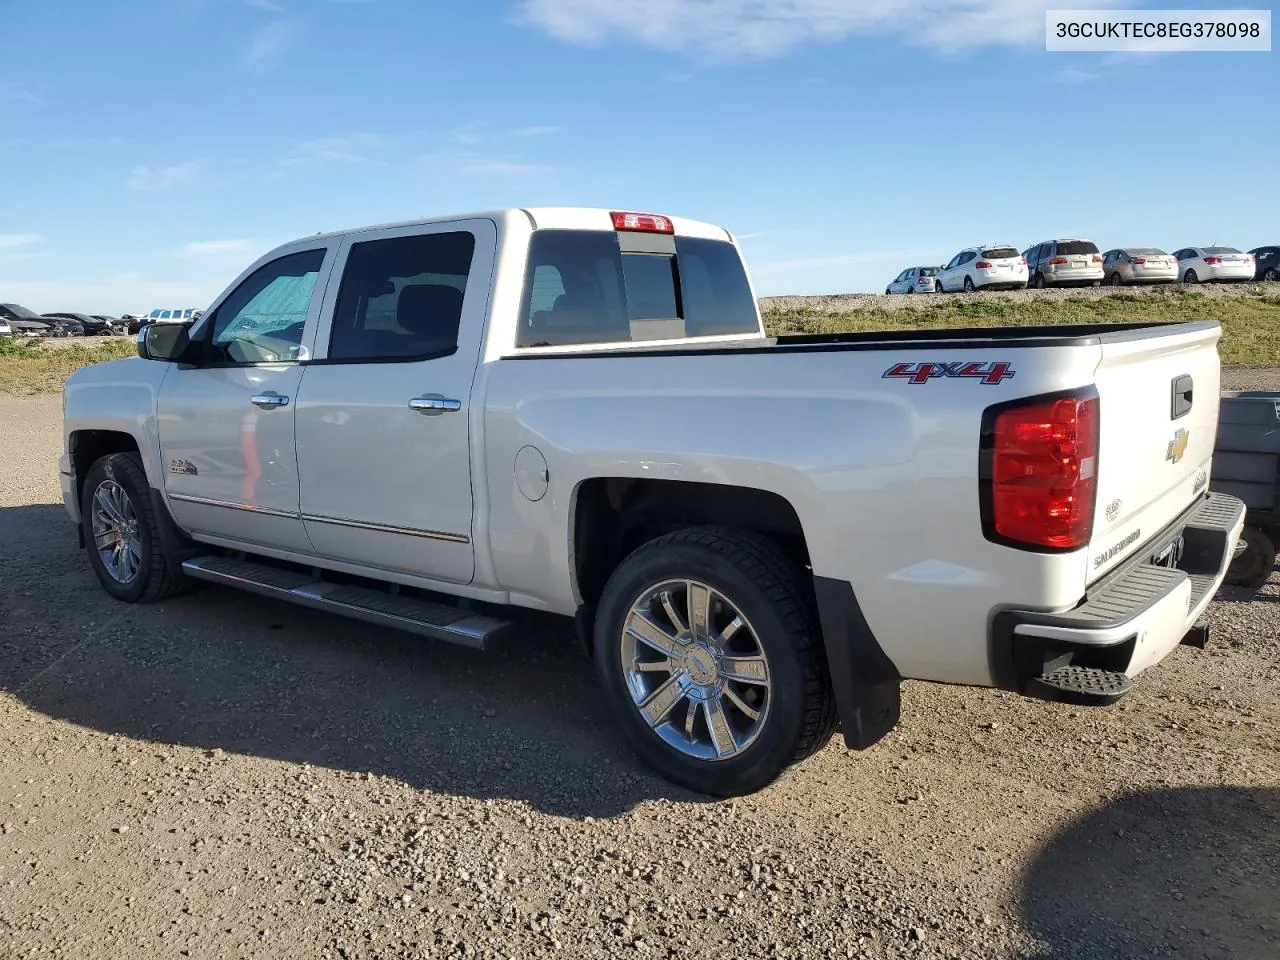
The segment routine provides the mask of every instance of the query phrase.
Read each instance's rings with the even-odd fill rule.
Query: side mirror
[[[143,359],[173,362],[181,360],[190,346],[189,330],[185,323],[152,323],[142,328],[137,335],[137,355]]]

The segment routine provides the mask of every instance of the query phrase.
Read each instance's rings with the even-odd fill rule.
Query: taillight
[[[1096,254],[1092,256],[1092,262],[1097,263],[1101,263],[1103,259],[1100,254]]]
[[[1048,261],[1048,265],[1067,265],[1069,262],[1067,258],[1063,257],[1055,257]]]
[[[1143,265],[1147,262],[1145,258],[1137,257],[1133,257],[1130,262],[1136,265]]]
[[[660,215],[620,212],[615,212],[611,214],[615,230],[623,231],[652,232],[670,234],[674,233],[674,228],[670,219]]]
[[[976,269],[989,270],[993,268],[993,264],[987,261],[981,260],[975,264]]]
[[[1019,260],[1019,265],[1024,266],[1028,266],[1028,259],[1025,257],[1021,257]]]
[[[1082,392],[1018,401],[989,408],[984,417],[981,481],[981,509],[985,536],[991,541],[1018,547],[1051,551],[1072,551],[1087,545],[1091,539],[1095,507],[1099,438],[1099,398],[1094,388]]]
[[[1208,265],[1219,265],[1222,261],[1220,257],[1212,256],[1205,256],[1204,259],[1204,263]]]

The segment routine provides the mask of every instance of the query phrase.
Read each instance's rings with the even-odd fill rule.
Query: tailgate
[[[1220,364],[1217,349],[1222,330],[1216,325],[1196,325],[1170,332],[1157,330],[1103,339],[1101,361],[1094,378],[1101,400],[1097,503],[1088,572],[1090,582],[1108,572],[1177,518],[1207,489],[1217,427],[1220,396]]]

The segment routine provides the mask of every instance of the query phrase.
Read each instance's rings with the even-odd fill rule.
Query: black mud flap
[[[161,492],[154,488],[150,488],[151,499],[167,567],[174,577],[181,578],[185,576],[182,565],[184,561],[209,553],[211,548],[196,543],[174,521]]]
[[[874,745],[895,727],[900,717],[900,675],[878,643],[865,620],[850,582],[814,576],[814,586],[832,683],[845,741],[849,749],[864,750]]]

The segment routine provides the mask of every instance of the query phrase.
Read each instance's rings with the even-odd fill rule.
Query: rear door
[[[474,576],[470,442],[471,389],[480,350],[496,248],[496,227],[492,220],[478,219],[362,232],[346,239],[339,254],[341,280],[330,284],[317,345],[317,358],[309,365],[297,405],[298,464],[302,518],[308,537],[319,555],[374,568],[456,583],[468,583]]]
[[[1101,400],[1097,501],[1089,571],[1091,580],[1108,571],[1186,510],[1207,487],[1217,428],[1221,369],[1217,349],[1221,329],[1215,327],[1181,332],[1138,333],[1127,339],[1104,340],[1101,363],[1094,376]]]

